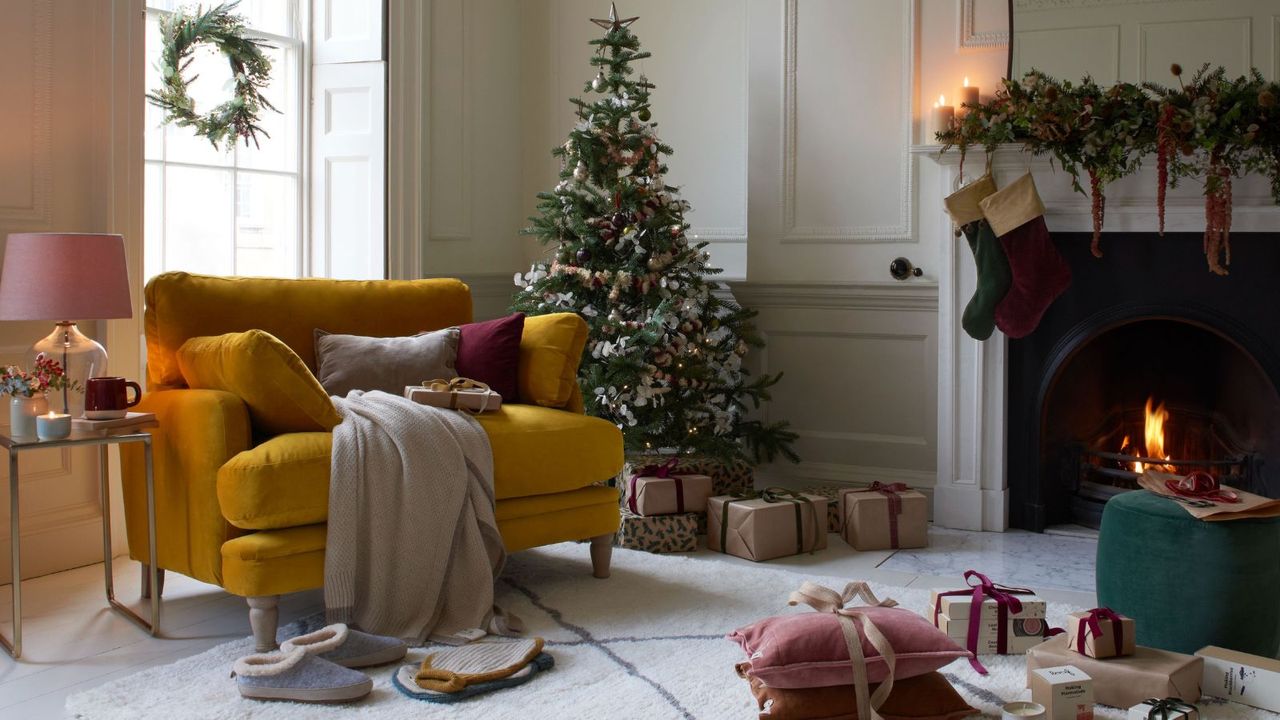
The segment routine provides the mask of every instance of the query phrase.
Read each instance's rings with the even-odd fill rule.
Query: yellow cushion
[[[622,436],[618,428],[607,421],[561,410],[522,404],[504,404],[498,412],[481,414],[476,417],[488,436],[493,452],[496,497],[500,499],[554,493],[577,489],[612,477],[620,471],[623,463]]]
[[[305,432],[279,435],[251,449],[239,453],[220,468],[217,475],[217,494],[222,514],[229,523],[243,529],[254,530],[291,527],[323,522],[327,519],[328,491],[332,438],[332,432]]]
[[[324,389],[295,353],[280,340],[260,329],[211,337],[198,337],[186,341],[178,351],[179,368],[189,387],[227,391],[241,398],[248,407],[254,432],[270,435],[290,432],[329,431],[340,422],[340,417]]]
[[[295,351],[309,369],[315,370],[314,331],[318,328],[335,333],[383,337],[402,336],[471,322],[472,311],[469,287],[455,279],[353,281],[324,279],[279,279],[205,276],[173,271],[152,278],[145,288],[148,386],[182,386],[176,352],[189,338],[255,329],[267,330]]]
[[[567,405],[576,387],[578,366],[588,337],[588,326],[582,318],[572,312],[526,317],[520,345],[518,383],[521,402],[560,409]]]

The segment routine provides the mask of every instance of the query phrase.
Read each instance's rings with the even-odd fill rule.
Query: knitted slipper
[[[304,648],[308,653],[348,668],[359,668],[385,664],[402,659],[407,653],[407,644],[396,638],[370,634],[351,629],[346,624],[338,623],[285,641],[279,649],[286,651],[296,647]]]
[[[463,646],[434,649],[423,660],[415,676],[415,683],[421,688],[449,693],[457,692],[470,685],[505,678],[518,672],[543,650],[543,638],[536,637],[527,639],[515,640],[486,638]]]
[[[456,692],[444,692],[420,688],[415,679],[419,669],[416,665],[403,665],[392,677],[392,684],[405,696],[422,701],[441,704],[453,703],[490,692],[520,685],[529,681],[539,672],[551,669],[555,664],[552,656],[544,652],[539,654],[528,664],[512,675],[500,679],[472,684]]]
[[[351,702],[365,697],[372,689],[372,680],[365,674],[345,668],[308,653],[303,648],[294,648],[289,651],[250,655],[237,660],[233,667],[232,675],[242,696],[262,700],[284,700],[300,702],[329,703]]]

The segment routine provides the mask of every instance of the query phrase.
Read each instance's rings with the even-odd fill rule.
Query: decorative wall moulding
[[[1008,29],[977,31],[976,26],[976,0],[958,0],[958,48],[962,50],[992,50],[1008,48],[1010,39]]]
[[[53,2],[40,2],[31,4],[31,21],[30,38],[32,53],[29,59],[32,73],[31,93],[29,104],[31,116],[30,139],[30,202],[22,205],[0,205],[0,220],[48,228],[52,222],[52,129],[53,21]]]
[[[878,310],[936,312],[938,307],[938,284],[922,281],[902,282],[826,283],[763,283],[747,281],[729,281],[733,296],[739,303],[752,308],[791,307],[848,310]]]

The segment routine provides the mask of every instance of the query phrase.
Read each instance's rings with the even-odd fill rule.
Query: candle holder
[[[71,431],[71,414],[50,412],[36,416],[36,435],[39,440],[57,440],[67,438]]]

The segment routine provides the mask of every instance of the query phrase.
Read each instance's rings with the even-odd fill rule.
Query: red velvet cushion
[[[523,313],[516,313],[509,316],[488,321],[468,324],[460,326],[460,338],[455,368],[459,376],[486,383],[507,402],[518,402],[518,372],[520,343],[523,331],[525,317]]]
[[[771,617],[737,630],[729,635],[747,654],[750,666],[746,673],[768,686],[778,688],[802,688],[851,685],[854,680],[847,646],[837,617],[831,613],[799,612],[792,614]],[[895,679],[905,679],[933,671],[970,654],[918,614],[902,608],[866,607],[861,609],[883,634],[896,655]],[[867,639],[858,623],[870,683],[886,679],[886,664]]]

